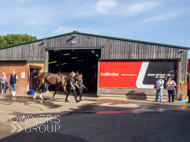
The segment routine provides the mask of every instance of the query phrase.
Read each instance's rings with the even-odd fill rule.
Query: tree
[[[32,36],[27,34],[16,34],[18,35],[12,34],[7,34],[6,36],[4,35],[5,36],[0,36],[0,48],[5,47],[11,46],[19,44],[33,41],[37,40],[36,36]]]

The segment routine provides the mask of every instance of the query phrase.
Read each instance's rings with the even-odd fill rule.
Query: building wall
[[[44,44],[39,44],[43,41],[39,41],[37,42],[31,43],[17,46],[9,48],[7,48],[0,50],[0,60],[45,60],[45,48]]]
[[[30,68],[29,70],[29,65],[33,65],[42,67],[43,68],[39,71],[42,72],[44,71],[44,63],[34,63],[18,62],[0,62],[0,73],[5,72],[5,74],[7,78],[7,81],[10,85],[10,75],[11,75],[13,70],[15,71],[17,76],[18,76],[18,80],[16,84],[16,91],[17,93],[21,93],[26,94],[29,89],[29,74]],[[25,72],[25,78],[21,78],[21,73],[24,72]],[[9,93],[10,88],[6,90],[6,94],[10,94]]]
[[[181,60],[180,65],[180,80],[185,82],[186,78],[187,64],[188,49],[185,49],[173,46],[159,44],[155,44],[146,42],[139,42],[131,40],[113,39],[106,37],[86,35],[84,34],[73,34],[75,33],[67,35],[50,38],[47,38],[43,44],[42,45],[43,41],[39,41],[21,45],[1,50],[0,51],[0,60],[44,60],[49,59],[47,58],[45,49],[48,47],[73,47],[96,46],[100,46],[102,47],[101,52],[101,59],[112,60],[119,60],[117,59],[125,60],[125,59],[129,60],[129,59],[133,60],[137,59],[141,60],[154,59],[163,59],[167,60],[172,59],[179,59]],[[73,43],[72,42],[72,41],[77,41]],[[49,61],[46,61],[46,65],[47,63]]]

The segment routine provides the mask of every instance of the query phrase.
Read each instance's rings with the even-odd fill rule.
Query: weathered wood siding
[[[0,50],[0,60],[44,60],[45,56],[45,46],[43,45],[39,46],[39,44],[42,42],[40,41],[41,42],[36,42],[22,45],[13,47]]]
[[[51,38],[45,40],[45,44],[40,45],[43,41],[39,41],[31,43],[21,45],[1,50],[0,51],[0,60],[45,60],[45,48],[48,47],[71,47],[94,46],[101,46],[103,47],[101,51],[101,59],[113,60],[126,59],[138,59],[142,60],[147,59],[176,59],[180,58],[181,59],[180,66],[180,80],[184,81],[186,80],[187,62],[187,58],[188,50],[186,49],[182,49],[173,47],[158,45],[149,44],[132,41],[127,41],[123,40],[113,39],[103,37],[75,34],[71,34],[73,35],[69,35]],[[77,42],[76,43],[72,43],[73,40]],[[76,36],[71,40],[72,36]],[[184,51],[180,54],[179,53],[180,51]]]

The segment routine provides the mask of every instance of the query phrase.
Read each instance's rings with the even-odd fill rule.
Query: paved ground
[[[76,103],[74,102],[74,98],[70,96],[71,102],[64,103],[65,95],[56,95],[55,100],[51,100],[51,94],[44,94],[45,100],[41,101],[40,99],[33,100],[32,96],[18,95],[15,97],[0,95],[0,108],[1,112],[0,123],[0,141],[6,142],[9,141],[18,142],[25,141],[29,142],[36,141],[77,142],[117,142],[153,142],[151,141],[160,142],[173,142],[177,141],[182,142],[190,142],[190,122],[189,124],[190,116],[190,105],[183,102],[174,102],[176,103],[144,101],[126,100],[100,99],[88,94],[84,97],[82,102]]]

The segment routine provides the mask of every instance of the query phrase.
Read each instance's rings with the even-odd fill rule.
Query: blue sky
[[[153,42],[176,45],[190,47],[190,0],[0,0],[0,35],[13,34],[22,34],[26,33],[31,35],[35,35],[38,39],[66,33],[76,30],[82,32],[104,35],[124,38],[138,40]]]

